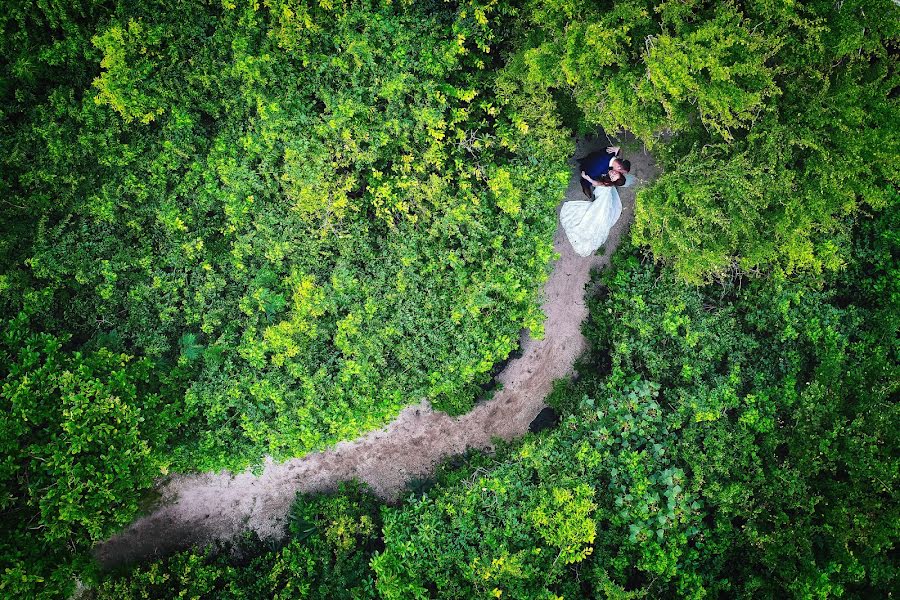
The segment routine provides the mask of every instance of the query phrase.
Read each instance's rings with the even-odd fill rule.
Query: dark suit
[[[604,150],[592,152],[583,158],[579,160],[580,169],[585,172],[588,176],[595,180],[607,177],[610,167],[611,160],[616,157],[616,154],[607,152]],[[584,192],[589,198],[593,198],[593,194],[591,184],[583,178],[580,178],[581,186]]]

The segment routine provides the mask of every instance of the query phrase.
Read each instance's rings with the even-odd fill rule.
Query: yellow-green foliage
[[[627,331],[611,345],[612,381],[592,395],[613,400],[614,415],[587,405],[572,434],[530,449],[541,463],[570,465],[575,451],[580,473],[554,473],[521,457],[478,476],[482,487],[449,492],[413,520],[432,530],[389,519],[386,550],[375,559],[381,593],[403,598],[428,595],[436,587],[458,597],[547,598],[580,594],[578,569],[590,570],[596,590],[622,595],[657,580],[659,595],[693,595],[720,570],[693,570],[698,508],[687,502],[689,472],[670,461],[671,432],[660,429],[651,389],[631,379],[711,384],[675,399],[691,435],[714,430],[710,448],[733,445],[727,427],[740,423],[738,449],[777,427],[770,399],[781,393],[804,406],[795,416],[817,440],[820,422],[844,423],[834,377],[798,393],[787,376],[743,395],[750,368],[735,350],[710,358],[722,338],[765,344],[754,335],[727,337],[710,324],[733,331],[727,309],[700,320],[684,284],[770,274],[786,294],[768,296],[792,320],[791,278],[829,277],[845,268],[868,278],[849,252],[855,230],[872,214],[894,208],[899,171],[896,45],[900,10],[891,0],[744,2],[626,0],[612,3],[478,1],[226,0],[222,2],[45,0],[10,3],[0,11],[0,317],[2,324],[2,518],[0,591],[16,597],[65,596],[90,543],[132,518],[154,477],[173,470],[235,469],[306,453],[381,425],[422,397],[453,413],[469,410],[494,366],[514,349],[523,327],[542,334],[539,292],[554,253],[555,208],[569,179],[573,132],[629,130],[656,153],[663,174],[638,193],[633,240],[671,269],[672,302],[657,303],[645,280],[607,307]],[[838,559],[818,554],[819,580],[788,559],[782,577],[796,595],[853,594],[852,578],[890,581],[886,568],[861,549],[827,538]],[[822,315],[783,327],[751,309],[758,331],[807,332],[825,345],[842,338]],[[748,544],[812,554],[779,533],[794,513],[756,527]],[[730,511],[766,486],[723,479],[708,496]],[[799,466],[844,486],[844,467],[819,468],[817,454],[804,448]],[[183,573],[202,572],[195,595],[218,593],[216,576],[187,560]],[[887,364],[888,351],[862,333],[840,348],[873,347],[873,365]],[[418,534],[433,548],[445,525],[456,537],[440,538],[441,555],[405,545]],[[875,523],[879,504],[860,493],[853,501]],[[891,298],[890,278],[875,278],[866,293]],[[792,478],[789,505],[815,485]],[[682,460],[698,470],[716,468],[699,454]],[[842,351],[834,350],[823,369],[840,373]],[[890,530],[871,542],[889,555]],[[632,431],[661,445],[637,448]],[[860,540],[871,530],[862,524],[844,537]],[[315,592],[292,580],[284,594]],[[857,516],[827,514],[831,522],[856,522]],[[748,576],[742,594],[764,589]],[[782,563],[772,549],[764,568]],[[497,528],[473,514],[492,514]],[[730,538],[716,538],[719,555]],[[760,500],[753,518],[770,507]]]
[[[164,470],[245,469],[269,454],[277,459],[297,456],[381,426],[406,406],[426,398],[442,409],[461,413],[472,406],[492,368],[516,347],[522,328],[542,334],[539,292],[553,254],[554,209],[567,182],[571,140],[560,125],[551,96],[502,70],[514,36],[508,25],[520,9],[500,3],[435,4],[272,1],[208,3],[149,1],[132,3],[26,4],[0,15],[3,54],[11,67],[2,69],[3,193],[0,258],[4,326],[22,311],[27,332],[69,341],[60,356],[127,356],[153,373],[152,383],[133,399],[106,394],[104,377],[70,380],[53,373],[54,387],[33,391],[24,379],[19,395],[46,396],[47,410],[68,410],[98,434],[82,442],[47,480],[43,503],[28,500],[14,481],[7,493],[9,518],[34,525],[30,535],[45,542],[72,541],[57,557],[59,580],[65,581],[66,551],[77,553],[134,515],[137,496]],[[98,452],[125,470],[90,478],[88,466]],[[35,459],[19,452],[7,460],[17,468]],[[164,396],[165,419],[148,409]],[[13,429],[25,427],[25,413],[13,413]],[[15,382],[12,358],[0,376]],[[103,450],[121,436],[131,447]]]
[[[625,128],[654,151],[665,174],[641,191],[636,202],[635,242],[650,248],[655,258],[673,264],[682,278],[695,284],[735,273],[775,273],[782,276],[836,271],[845,264],[849,248],[849,229],[856,215],[885,207],[886,193],[898,185],[898,139],[897,76],[888,41],[900,35],[900,7],[886,0],[794,3],[632,0],[578,7],[564,2],[539,2],[528,15],[530,36],[519,54],[525,64],[518,69],[524,80],[556,89],[568,123],[587,133],[601,125],[607,132]]]
[[[547,495],[542,498],[539,504],[529,515],[532,522],[542,539],[551,546],[559,549],[558,559],[567,564],[581,561],[591,553],[596,531],[595,523],[591,518],[596,506],[591,500],[595,491],[585,484],[581,484],[572,489],[552,487]]]
[[[161,106],[158,98],[147,92],[144,85],[153,73],[163,40],[164,30],[163,26],[146,27],[140,20],[130,19],[127,24],[111,26],[92,39],[93,43],[103,54],[101,75],[94,80],[93,84],[99,91],[94,101],[101,105],[108,105],[121,115],[126,122],[137,120],[146,125],[164,113],[165,107]]]

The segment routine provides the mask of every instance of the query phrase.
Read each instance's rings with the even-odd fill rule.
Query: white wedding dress
[[[620,216],[622,211],[622,204],[618,193],[615,187],[604,187],[600,186],[593,189],[594,201],[570,201],[565,203],[561,209],[560,220],[564,230],[572,246],[577,254],[584,257],[592,255],[606,240],[609,232]]]

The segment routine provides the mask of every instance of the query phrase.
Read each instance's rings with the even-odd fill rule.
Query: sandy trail
[[[387,500],[396,500],[409,480],[428,476],[439,461],[472,448],[491,449],[493,438],[512,439],[523,435],[543,406],[554,380],[570,375],[576,358],[587,348],[580,329],[587,312],[584,293],[592,269],[604,268],[634,216],[634,188],[620,189],[623,205],[623,214],[609,235],[604,256],[577,257],[560,227],[556,232],[553,245],[560,256],[544,288],[545,336],[544,340],[523,339],[520,358],[511,360],[497,378],[504,386],[491,399],[456,419],[432,410],[426,402],[405,408],[393,422],[362,437],[304,457],[277,464],[268,460],[261,474],[204,473],[172,476],[157,491],[162,495],[155,509],[109,540],[95,547],[94,555],[105,568],[169,554],[196,545],[229,540],[250,528],[262,538],[282,538],[287,514],[297,492],[319,492],[334,489],[339,482],[355,478],[368,484],[376,494]],[[639,184],[656,175],[652,157],[646,152],[627,152]],[[608,145],[604,135],[592,142],[579,142],[575,156],[581,157],[591,150]],[[578,173],[574,172],[564,199],[569,200],[585,199],[578,183]]]

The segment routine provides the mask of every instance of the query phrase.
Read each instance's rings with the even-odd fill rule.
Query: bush
[[[106,576],[100,584],[89,592],[95,600],[133,598],[254,599],[258,598],[303,599],[332,598],[336,599],[374,597],[374,582],[367,564],[372,552],[378,548],[381,522],[377,500],[358,483],[343,484],[335,494],[311,497],[299,495],[292,509],[288,537],[277,549],[257,539],[244,539],[234,548],[210,547],[204,550],[183,552],[164,560]]]

